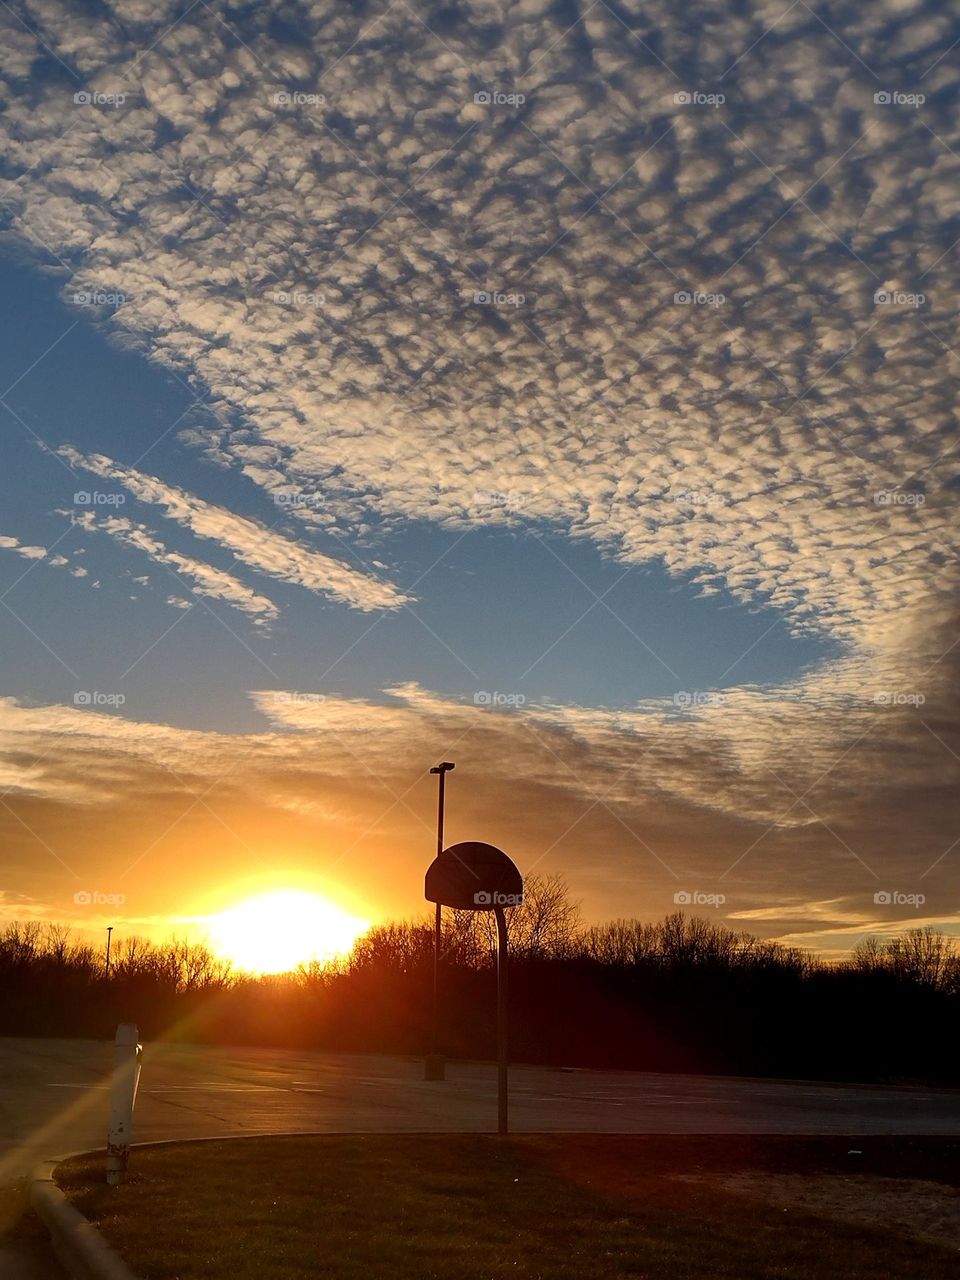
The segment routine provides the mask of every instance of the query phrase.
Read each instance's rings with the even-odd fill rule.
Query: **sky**
[[[363,919],[418,915],[435,837],[435,762],[449,759],[447,837],[498,843],[526,873],[563,874],[588,921],[686,911],[840,958],[864,936],[931,924],[959,934],[960,783],[956,373],[957,248],[960,235],[960,21],[948,5],[927,2],[570,3],[375,4],[35,3],[2,6],[0,224],[0,638],[0,916],[157,934],[189,926],[254,891],[312,887]]]

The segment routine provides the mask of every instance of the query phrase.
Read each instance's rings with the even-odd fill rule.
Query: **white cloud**
[[[267,622],[279,616],[276,605],[266,597],[256,593],[233,575],[204,562],[169,549],[146,527],[123,517],[111,516],[98,519],[92,512],[84,512],[76,517],[76,523],[89,532],[99,531],[107,534],[123,545],[144,553],[157,563],[165,565],[177,575],[190,579],[192,589],[197,595],[221,600],[235,608],[253,616],[257,622]],[[177,601],[177,607],[182,607],[183,601]]]
[[[160,506],[167,517],[188,528],[198,536],[212,540],[232,551],[238,560],[276,579],[288,581],[348,603],[358,609],[396,608],[411,599],[390,584],[346,566],[341,562],[291,539],[248,518],[202,500],[180,489],[134,469],[125,467],[101,455],[84,456],[73,448],[62,448],[59,453],[72,464],[123,484],[140,502]]]
[[[949,467],[939,460],[951,414],[948,319],[952,124],[933,102],[956,85],[946,61],[929,73],[927,114],[875,105],[875,82],[835,37],[797,11],[767,36],[762,5],[704,38],[659,3],[635,21],[658,48],[659,62],[602,6],[569,33],[543,6],[506,13],[471,6],[441,39],[396,11],[380,15],[375,30],[327,5],[311,11],[304,42],[292,48],[254,19],[241,48],[208,8],[190,14],[135,67],[125,108],[81,113],[51,85],[27,114],[11,113],[11,150],[26,170],[41,139],[50,158],[8,191],[31,230],[79,265],[67,289],[114,288],[126,295],[111,331],[205,382],[230,429],[204,438],[205,448],[270,491],[324,489],[326,507],[297,511],[304,520],[362,533],[367,521],[433,520],[456,525],[546,519],[633,562],[662,558],[672,571],[782,606],[794,627],[829,632],[862,651],[910,647],[917,604],[952,609],[957,550]],[[146,477],[127,476],[139,495],[268,572],[367,608],[397,606],[403,593]],[[132,53],[112,27],[93,38],[69,18],[41,29],[104,90],[127,73]],[[841,30],[868,64],[883,57],[894,30],[848,5]],[[922,314],[872,303],[885,281],[918,290],[921,276],[930,299]],[[273,103],[285,75],[325,95],[325,106]],[[677,87],[708,90],[724,78],[724,109],[675,105]],[[524,112],[473,103],[478,86],[524,91]],[[521,306],[473,305],[478,288],[525,295]],[[723,306],[674,304],[682,289],[724,293]],[[917,476],[924,506],[876,502],[880,490],[909,494]],[[925,25],[896,5],[888,20],[915,34]],[[912,68],[907,41],[904,86],[934,59],[925,53]],[[482,37],[489,20],[499,27],[493,46]]]
[[[47,557],[47,549],[43,547],[34,545],[23,545],[16,537],[5,535],[0,537],[0,549],[7,549],[12,550],[22,557],[29,560],[39,560]]]

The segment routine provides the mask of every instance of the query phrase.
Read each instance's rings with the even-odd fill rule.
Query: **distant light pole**
[[[107,926],[107,938],[105,964],[105,977],[109,978],[110,973],[111,951],[111,937],[113,929],[113,926]]]
[[[442,911],[441,905],[437,902],[435,910],[434,940],[433,1003],[432,1050],[427,1056],[425,1063],[425,1079],[435,1081],[445,1079],[445,1061],[440,1049],[440,1016],[439,987]],[[445,761],[430,769],[430,773],[438,776],[439,787],[438,794],[437,856],[443,851],[444,804],[445,796],[445,774],[455,768],[455,763]]]

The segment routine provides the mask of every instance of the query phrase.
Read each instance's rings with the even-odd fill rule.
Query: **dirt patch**
[[[960,1188],[920,1179],[814,1173],[796,1174],[734,1172],[715,1176],[675,1175],[677,1180],[707,1184],[735,1194],[757,1199],[780,1208],[856,1225],[893,1231],[947,1247],[960,1252]]]

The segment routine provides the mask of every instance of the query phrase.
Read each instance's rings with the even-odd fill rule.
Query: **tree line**
[[[679,911],[654,924],[628,918],[586,927],[561,878],[529,876],[523,904],[509,909],[511,946],[511,1047],[513,1060],[560,1065],[847,1080],[959,1084],[956,1028],[960,1011],[960,954],[953,940],[928,927],[886,941],[870,936],[839,964]],[[108,977],[102,953],[58,927],[13,923],[0,932],[0,1035],[110,1038],[118,1021],[136,1021],[144,1038],[171,1037],[200,1042],[419,1054],[431,1047],[433,925],[426,921],[380,923],[360,938],[349,955],[329,964],[314,963],[280,976],[252,976],[234,969],[204,946],[176,939],[160,945],[132,935],[115,943]],[[442,941],[441,1048],[452,1057],[491,1058],[495,1051],[495,937],[489,912],[447,912]]]

